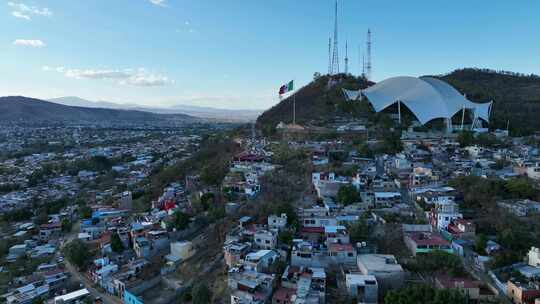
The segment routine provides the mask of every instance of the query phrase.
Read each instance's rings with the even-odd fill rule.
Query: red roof
[[[301,229],[301,233],[315,233],[324,234],[325,230],[324,227],[302,227]]]
[[[454,288],[478,288],[480,284],[476,281],[474,281],[468,278],[455,278],[444,275],[440,275],[436,279],[442,287],[447,289]]]
[[[235,158],[240,161],[251,161],[249,162],[256,161],[261,161],[265,158],[264,157],[250,153],[250,152],[245,151],[236,155]]]
[[[61,227],[61,223],[46,223],[48,224],[44,224],[40,225],[40,229],[60,229]]]
[[[296,291],[297,290],[288,288],[282,287],[276,291],[273,296],[273,299],[276,300],[280,300],[280,302],[289,301],[290,301],[292,296],[296,294]]]
[[[355,250],[351,244],[346,244],[332,243],[334,244],[330,244],[330,251],[334,252],[341,251],[347,251],[347,252]]]
[[[418,245],[445,245],[449,246],[450,244],[449,242],[444,239],[439,235],[434,233],[412,233],[408,236]]]

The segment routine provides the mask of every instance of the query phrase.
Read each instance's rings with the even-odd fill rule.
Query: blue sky
[[[327,72],[327,45],[333,22],[333,0],[25,0],[3,0],[0,4],[0,70],[0,95],[22,95],[43,98],[77,96],[88,99],[156,106],[184,104],[230,108],[266,109],[278,102],[277,89],[283,83],[294,78],[298,85],[306,85],[312,78],[313,72]],[[377,81],[391,76],[436,74],[445,73],[461,67],[477,67],[507,70],[526,73],[540,73],[540,1],[522,0],[518,5],[513,1],[420,0],[415,1],[377,0],[340,0],[340,51],[342,68],[345,40],[349,42],[350,71],[356,75],[360,70],[359,55],[364,46],[367,27],[373,31],[373,78]]]

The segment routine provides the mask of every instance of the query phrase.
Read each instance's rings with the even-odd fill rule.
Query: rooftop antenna
[[[331,45],[331,41],[332,41],[331,37],[329,37],[328,46],[328,75],[331,75],[332,73],[332,62]]]
[[[366,74],[366,78],[369,80],[371,80],[372,74],[371,76],[372,71],[371,52],[372,43],[371,38],[371,33],[370,29],[368,29],[367,36],[367,57]]]
[[[339,64],[338,43],[338,0],[336,0],[335,5],[335,21],[334,32],[333,45],[332,66],[332,75],[340,74],[339,73]]]
[[[349,61],[348,56],[348,44],[346,40],[345,56],[345,68],[344,73],[347,74],[348,74],[348,59]]]

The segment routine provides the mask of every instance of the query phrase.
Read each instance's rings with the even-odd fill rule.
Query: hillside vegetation
[[[513,135],[517,135],[528,134],[532,132],[540,130],[540,120],[538,116],[540,113],[540,76],[534,75],[527,75],[509,72],[480,69],[467,68],[454,71],[446,75],[439,76],[435,76],[449,83],[461,92],[466,94],[469,99],[473,101],[483,101],[494,100],[490,127],[495,128],[506,129],[507,120],[510,120],[510,129]]]
[[[506,129],[507,121],[510,120],[510,130],[513,135],[525,135],[540,130],[540,120],[538,116],[540,112],[540,76],[497,71],[482,69],[467,68],[454,71],[449,74],[434,76],[447,82],[466,95],[470,100],[479,102],[494,101],[491,119],[490,128]],[[331,122],[340,120],[342,118],[372,118],[373,110],[366,102],[354,103],[346,102],[341,89],[344,88],[353,90],[367,87],[367,82],[362,78],[349,75],[341,75],[341,81],[333,86],[328,87],[329,77],[325,76],[317,77],[310,83],[296,92],[296,120],[298,124],[316,126],[324,126]],[[266,134],[274,133],[276,124],[282,121],[288,124],[292,122],[293,97],[289,96],[278,104],[265,112],[257,119],[257,126]],[[388,109],[388,113],[396,113],[395,109]]]
[[[341,117],[358,117],[365,116],[369,111],[358,105],[354,106],[345,101],[341,88],[358,89],[367,87],[367,83],[365,79],[347,75],[341,75],[343,80],[331,87],[328,86],[329,76],[324,76],[316,77],[312,82],[295,92],[296,106],[296,122],[303,125],[307,125],[322,126]],[[271,133],[277,124],[282,121],[286,123],[291,123],[293,115],[293,96],[291,95],[272,108],[264,112],[257,120],[257,126],[266,133]]]

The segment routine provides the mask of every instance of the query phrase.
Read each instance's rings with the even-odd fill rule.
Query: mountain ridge
[[[232,120],[236,119],[242,121],[248,121],[256,119],[262,112],[262,110],[236,109],[228,109],[208,107],[187,105],[180,104],[167,107],[149,107],[131,103],[123,104],[105,101],[92,101],[74,96],[67,96],[65,97],[61,97],[49,99],[50,102],[71,106],[99,107],[115,109],[134,110],[154,113],[159,114],[184,114],[196,117],[212,119],[228,120]]]
[[[98,108],[93,108],[63,105],[39,99],[20,96],[6,96],[0,98],[0,121],[7,122],[23,122],[27,123],[40,122],[141,122],[160,122],[168,120],[184,121],[186,122],[198,120],[188,115],[182,114],[169,115],[130,110]]]

